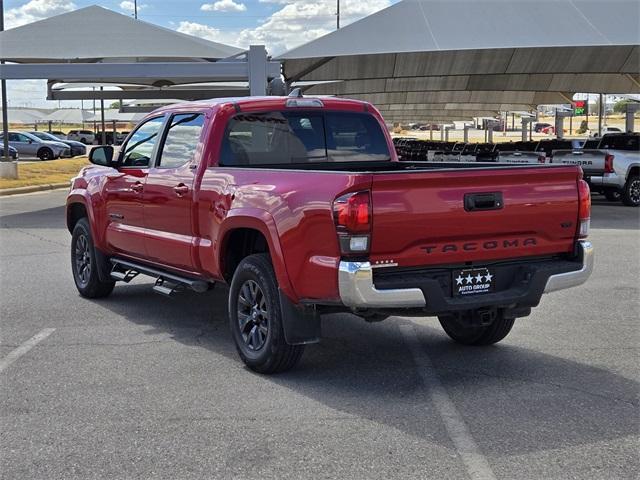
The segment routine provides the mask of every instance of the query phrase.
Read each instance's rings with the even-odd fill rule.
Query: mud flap
[[[285,339],[288,344],[293,345],[316,343],[320,341],[321,333],[321,327],[320,316],[317,311],[315,306],[297,305],[290,301],[288,297],[279,290],[280,303]]]
[[[98,273],[98,278],[103,282],[113,281],[113,278],[111,278],[110,274],[112,267],[109,257],[102,252],[98,249],[94,247],[94,251],[95,257]]]

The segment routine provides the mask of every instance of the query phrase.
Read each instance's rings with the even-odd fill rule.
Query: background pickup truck
[[[552,164],[578,165],[583,168],[585,179],[593,190],[603,193],[609,201],[615,201],[622,200],[625,205],[636,207],[640,206],[640,134],[636,133],[605,134],[601,139],[587,141],[582,149],[564,150],[554,150],[551,159]]]
[[[545,293],[582,284],[592,272],[593,248],[587,240],[591,196],[578,166],[492,166],[481,164],[399,162],[379,112],[368,103],[334,98],[304,98],[295,94],[289,97],[226,99],[176,105],[151,112],[126,139],[117,156],[109,145],[92,149],[89,165],[73,180],[67,203],[67,226],[71,233],[72,275],[81,295],[92,298],[110,295],[116,281],[128,282],[140,273],[156,278],[154,290],[167,296],[186,288],[202,293],[215,283],[229,283],[228,314],[232,335],[241,358],[251,368],[264,374],[287,370],[299,361],[306,344],[320,340],[321,314],[347,311],[374,322],[391,315],[437,316],[449,337],[466,345],[486,345],[500,341],[510,332],[515,318],[527,316]]]

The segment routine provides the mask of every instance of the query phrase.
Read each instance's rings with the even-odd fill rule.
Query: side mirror
[[[113,158],[114,150],[112,146],[99,146],[92,149],[89,154],[89,161],[95,165],[111,167],[113,166]]]

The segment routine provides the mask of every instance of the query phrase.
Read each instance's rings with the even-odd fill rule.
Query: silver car
[[[70,157],[70,149],[68,145],[60,142],[43,140],[35,136],[25,132],[21,132],[9,131],[9,145],[16,149],[21,156],[37,157],[41,160],[50,160],[62,157]],[[3,134],[0,133],[0,142],[3,138]]]

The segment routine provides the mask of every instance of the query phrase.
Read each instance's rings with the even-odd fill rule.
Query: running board
[[[110,275],[112,279],[128,283],[139,274],[147,275],[156,279],[153,289],[156,292],[165,296],[170,296],[185,287],[189,288],[195,292],[202,293],[208,290],[209,284],[205,281],[191,279],[132,262],[115,258],[110,260],[113,265]]]

